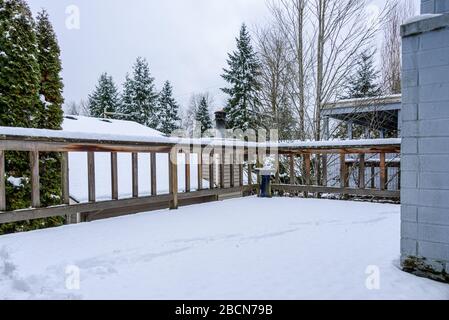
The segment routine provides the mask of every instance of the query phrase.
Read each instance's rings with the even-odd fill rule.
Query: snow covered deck
[[[244,198],[215,203],[185,207],[175,211],[166,210],[53,229],[0,237],[0,299],[48,299],[52,298],[69,299],[405,299],[449,299],[449,286],[401,272],[399,265],[400,221],[400,207],[395,205],[291,198],[260,199],[256,198]],[[80,290],[66,290],[66,281],[73,271],[69,266],[77,266],[80,271]],[[370,282],[379,270],[379,289],[366,287],[367,282],[375,287],[376,281]]]

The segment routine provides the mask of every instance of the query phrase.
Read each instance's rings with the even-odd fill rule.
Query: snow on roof
[[[140,136],[150,136],[163,137],[162,133],[156,130],[147,127],[135,122],[122,120],[103,119],[80,116],[65,116],[62,127],[64,132],[78,133],[112,134],[123,135],[121,134]]]
[[[205,138],[198,139],[186,138],[166,137],[157,131],[132,122],[126,121],[111,120],[111,124],[98,119],[87,118],[87,119],[80,118],[80,122],[73,120],[69,120],[64,121],[64,130],[54,130],[8,127],[0,127],[0,136],[6,136],[62,139],[82,141],[104,141],[120,143],[120,142],[147,143],[177,145],[189,145],[226,146],[245,147],[256,148],[254,147],[289,148],[332,148],[355,146],[365,146],[396,145],[401,144],[401,139],[384,139],[350,140],[308,141],[268,142],[264,143],[248,142],[233,139]]]

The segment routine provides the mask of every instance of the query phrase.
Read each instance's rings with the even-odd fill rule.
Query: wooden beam
[[[35,208],[39,208],[41,205],[40,197],[39,164],[39,153],[38,151],[34,151],[30,153],[31,177],[31,193],[32,207]]]
[[[111,210],[117,211],[122,208],[131,208],[129,207],[139,208],[136,212],[145,212],[149,210],[154,206],[158,209],[167,208],[172,200],[172,195],[162,195],[146,197],[126,199],[105,201],[90,203],[85,203],[70,205],[63,205],[45,208],[39,208],[20,210],[8,212],[3,212],[0,216],[0,224],[6,223],[10,223],[27,220],[32,220],[44,218],[63,216],[79,213],[86,213]],[[246,186],[243,188],[238,187],[230,189],[224,189],[204,190],[197,192],[179,194],[179,200],[200,199],[203,197],[215,196],[211,199],[215,199],[220,195],[226,195],[240,192],[241,191],[247,192],[255,188],[255,186]],[[163,203],[166,205],[156,206]]]
[[[375,176],[376,176],[375,172],[375,168],[373,165],[371,168],[371,180],[370,178],[371,189],[375,189]]]
[[[243,162],[244,164],[244,157],[241,153],[239,156],[239,186],[242,187],[243,187],[244,184],[243,180],[244,174],[244,167]]]
[[[111,154],[111,192],[112,198],[113,200],[117,200],[119,199],[118,182],[118,157],[117,153],[113,152]]]
[[[171,186],[170,194],[172,195],[172,200],[170,203],[170,208],[171,210],[178,209],[178,156],[178,152],[177,148],[172,148],[172,150],[169,157],[170,161],[171,182],[170,186]]]
[[[0,211],[6,211],[6,194],[5,175],[5,152],[2,150],[0,150]]]
[[[157,154],[153,152],[153,153],[150,154],[150,165],[151,185],[151,194],[152,196],[156,196],[157,194]]]
[[[359,181],[358,185],[360,189],[365,189],[366,185],[365,176],[365,154],[360,154],[359,157]]]
[[[382,190],[386,190],[387,188],[387,175],[386,158],[386,154],[384,153],[380,153],[380,189]]]
[[[93,152],[88,152],[87,155],[87,159],[88,179],[88,201],[91,202],[95,202],[96,200],[96,195],[95,174],[95,153]]]
[[[139,196],[139,186],[138,163],[138,153],[132,153],[132,194],[133,198],[138,198]]]
[[[62,192],[62,203],[68,205],[70,204],[70,200],[69,179],[69,156],[67,152],[65,152],[61,154],[61,172]]]
[[[314,186],[286,185],[281,185],[275,184],[271,186],[273,190],[295,193],[305,192],[316,193],[342,194],[346,195],[363,196],[381,198],[400,199],[400,191],[393,191],[370,189],[341,188],[330,187]]]
[[[203,190],[203,155],[202,151],[200,151],[197,156],[198,158],[197,170],[198,172],[198,191]]]
[[[292,185],[296,184],[296,180],[295,165],[295,155],[291,154],[289,159],[290,163],[290,184]]]
[[[322,155],[322,161],[323,159],[322,168],[322,177],[323,181],[322,181],[321,185],[326,187],[328,183],[328,155]]]
[[[191,155],[190,150],[186,151],[185,152],[185,192],[190,192],[191,190],[191,169],[190,165],[191,161]]]

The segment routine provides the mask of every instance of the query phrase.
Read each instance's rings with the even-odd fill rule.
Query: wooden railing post
[[[280,184],[280,161],[279,157],[280,157],[278,152],[276,152],[275,157],[275,168],[276,172],[275,173],[275,182],[276,184]]]
[[[190,150],[186,150],[185,153],[185,192],[188,193],[191,191],[191,169],[190,165],[191,159],[190,154],[191,156]]]
[[[215,169],[214,165],[215,159],[215,155],[214,150],[212,150],[209,157],[209,182],[210,186],[209,186],[211,190],[214,189],[215,189]]]
[[[359,157],[359,180],[358,187],[361,189],[365,189],[366,185],[365,176],[365,154],[360,154]]]
[[[70,204],[70,200],[69,179],[69,157],[67,152],[63,152],[61,155],[61,171],[62,191],[62,198],[63,204],[68,205]]]
[[[139,177],[138,172],[138,153],[132,153],[132,197],[134,198],[138,198],[139,196],[139,188],[138,181]]]
[[[304,154],[304,158],[305,176],[305,184],[306,186],[310,186],[311,182],[311,155],[309,154]],[[304,197],[307,198],[308,196],[308,191],[306,192],[304,192]]]
[[[233,147],[232,151],[230,167],[230,186],[231,188],[235,187],[235,165],[237,157],[236,156],[236,149],[237,148]]]
[[[253,169],[253,164],[249,162],[248,163],[248,185],[251,186],[253,185],[253,175],[252,177]]]
[[[223,189],[225,188],[225,160],[226,162],[225,155],[225,148],[223,145],[221,148],[220,160],[219,169],[219,180],[220,188]]]
[[[348,172],[346,164],[346,154],[343,152],[341,152],[340,155],[340,184],[341,188],[346,188],[347,186],[348,181],[347,180],[347,172]]]
[[[178,209],[178,151],[176,147],[173,147],[169,155],[170,169],[170,176],[171,180],[170,187],[170,193],[172,196],[172,200],[170,203],[170,209],[173,210]]]
[[[116,152],[112,152],[111,155],[111,190],[112,200],[117,200],[119,199],[118,186],[118,157]]]
[[[290,158],[290,183],[291,185],[295,185],[296,183],[295,163],[295,155],[291,154],[289,160]]]
[[[6,195],[5,176],[5,152],[2,150],[0,150],[0,211],[6,211]]]
[[[244,183],[243,184],[244,168],[243,164],[244,162],[244,149],[240,149],[239,156],[239,186],[242,187],[243,187]]]
[[[95,174],[95,153],[93,152],[88,152],[87,155],[87,159],[88,179],[88,201],[91,202],[95,202],[96,200],[96,195]]]
[[[203,188],[203,154],[201,148],[200,150],[197,157],[198,157],[198,162],[197,166],[198,174],[198,191],[202,190]]]
[[[386,155],[383,151],[381,154],[380,152],[380,189],[382,190],[386,190],[387,188],[387,176],[386,159]]]
[[[39,167],[39,152],[37,151],[30,152],[31,175],[31,184],[32,194],[31,192],[32,206],[34,208],[39,208],[41,205],[40,198],[40,194]]]
[[[151,185],[151,195],[153,196],[157,196],[157,157],[156,153],[152,152],[150,155],[150,165]]]

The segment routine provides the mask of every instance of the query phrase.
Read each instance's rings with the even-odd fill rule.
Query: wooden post
[[[112,152],[111,155],[111,190],[112,200],[117,200],[119,199],[118,186],[118,157],[116,152]]]
[[[290,155],[290,183],[291,185],[295,185],[296,183],[295,163],[295,155],[291,154],[293,155]]]
[[[341,188],[346,188],[347,186],[347,172],[348,172],[346,164],[346,154],[343,152],[341,152],[340,155],[340,182]]]
[[[191,179],[190,156],[190,150],[185,152],[185,192],[188,193],[191,191]]]
[[[219,168],[220,188],[223,189],[225,188],[225,151],[225,147],[222,147],[221,149],[220,162]]]
[[[210,155],[209,162],[209,179],[210,189],[214,189],[215,187],[215,174],[214,170],[215,170],[214,166],[215,156],[214,150],[212,150]]]
[[[237,148],[233,147],[232,156],[231,154],[230,172],[230,186],[231,188],[235,187],[235,164],[237,160],[236,153],[236,149]]]
[[[37,151],[30,152],[31,175],[31,187],[32,191],[31,195],[32,201],[32,207],[34,208],[38,208],[41,206],[40,197],[40,191],[39,170],[39,152]]]
[[[198,191],[202,190],[203,188],[203,154],[201,149],[200,152],[198,154]]]
[[[371,185],[371,189],[375,189],[375,167],[373,164],[371,167],[371,180],[370,178]]]
[[[311,155],[309,154],[304,154],[304,158],[305,176],[305,182],[306,186],[310,186],[311,182]],[[304,192],[304,197],[307,198],[308,196],[308,192]]]
[[[154,152],[150,154],[150,165],[151,185],[151,195],[153,196],[157,196],[157,156]]]
[[[360,154],[359,157],[359,188],[361,189],[365,189],[366,185],[365,176],[365,154]]]
[[[171,202],[170,203],[170,209],[173,210],[178,209],[178,152],[176,148],[172,148],[169,158],[170,164],[170,176],[171,180],[170,187],[170,193],[173,197]]]
[[[88,152],[87,154],[87,158],[88,178],[88,201],[91,202],[95,202],[96,200],[96,196],[95,175],[95,156],[94,152]]]
[[[6,195],[5,176],[5,152],[2,150],[0,150],[0,211],[6,211]]]
[[[325,155],[322,155],[323,162],[322,167],[323,169],[322,174],[322,178],[323,180],[321,184],[322,186],[327,187],[328,181],[328,157],[325,153]]]
[[[70,200],[69,181],[69,157],[67,152],[63,152],[61,155],[61,170],[62,190],[62,196],[63,204],[68,205],[70,204]]]
[[[137,198],[139,197],[138,178],[138,154],[136,153],[132,153],[132,194],[133,198]]]
[[[243,182],[244,171],[243,173],[244,168],[243,165],[243,160],[242,155],[240,155],[239,164],[239,186],[242,187],[243,187],[244,183]]]
[[[279,153],[276,153],[275,158],[275,170],[276,168],[275,177],[275,182],[276,184],[280,184],[280,164]]]
[[[386,190],[387,188],[387,182],[386,169],[387,171],[386,164],[386,155],[383,151],[381,154],[380,152],[380,189],[382,190]]]
[[[253,170],[253,164],[249,162],[248,163],[248,185],[251,186],[253,185],[253,178],[252,174]]]

